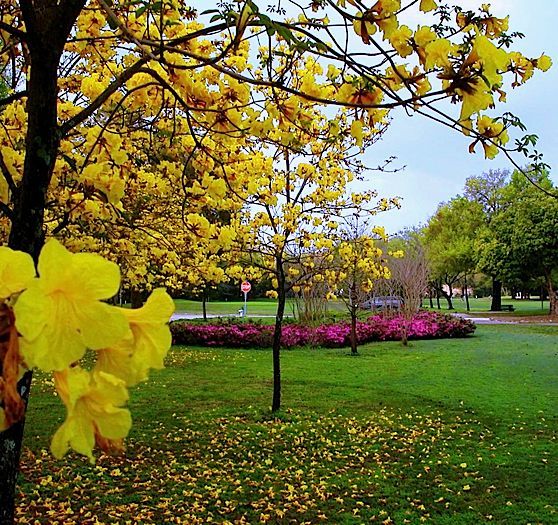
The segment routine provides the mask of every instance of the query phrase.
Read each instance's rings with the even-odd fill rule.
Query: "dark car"
[[[364,309],[397,309],[401,307],[403,303],[402,298],[397,296],[379,296],[377,297],[373,297],[370,299],[363,302],[361,306]]]

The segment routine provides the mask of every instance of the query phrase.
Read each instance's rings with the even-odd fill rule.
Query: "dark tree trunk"
[[[47,193],[58,153],[60,138],[57,120],[58,66],[65,42],[86,0],[65,0],[57,2],[21,2],[22,14],[25,23],[30,62],[30,72],[27,84],[27,130],[25,146],[26,150],[21,182],[13,197],[13,216],[8,244],[10,248],[27,252],[37,261],[39,253],[44,243],[44,215]],[[24,419],[0,434],[0,525],[12,525],[14,520],[15,487],[23,438]],[[27,372],[18,385],[19,393],[27,404],[33,373]]]
[[[143,293],[140,291],[134,288],[132,288],[130,294],[131,308],[134,309],[140,308],[143,306],[144,300]]]
[[[437,309],[440,310],[441,308],[440,299],[440,295],[438,290],[436,290],[436,295]]]
[[[272,412],[279,411],[281,404],[281,378],[280,357],[282,326],[286,302],[286,285],[282,261],[277,260],[276,264],[278,276],[278,299],[276,317],[273,336],[272,355],[273,353],[273,389]]]
[[[452,294],[449,294],[443,290],[441,290],[441,293],[447,302],[448,308],[448,310],[454,310],[454,308],[452,300]]]
[[[206,321],[207,321],[207,299],[208,301],[207,291],[205,290],[203,291],[202,300],[202,306],[203,320]]]
[[[466,311],[469,312],[470,312],[470,307],[468,290],[467,275],[465,275],[464,278],[464,292],[466,304]]]
[[[16,483],[23,438],[25,420],[21,420],[0,434],[0,525],[12,525],[14,521],[15,493]],[[28,371],[24,375],[18,384],[18,389],[27,406],[32,379],[32,372]]]
[[[351,306],[351,326],[350,337],[351,351],[351,355],[358,355],[357,336],[357,312],[355,307]]]
[[[429,293],[429,305],[432,310],[434,307],[432,295],[432,290],[430,290]]]
[[[33,58],[28,86],[28,99],[27,104],[28,126],[23,177],[17,193],[14,197],[14,215],[8,243],[11,248],[29,253],[37,261],[39,253],[44,243],[44,232],[43,227],[46,196],[58,150],[59,142],[56,111],[57,107],[57,73],[58,57],[45,51],[42,56]],[[24,419],[0,434],[0,525],[12,525],[14,518],[15,487],[23,438]],[[18,385],[20,394],[27,404],[33,374],[28,371]]]
[[[490,310],[493,311],[502,311],[502,282],[499,280],[493,277],[492,282],[492,300]]]
[[[359,299],[358,296],[357,282],[353,278],[350,288],[350,297],[349,310],[351,319],[350,338],[351,351],[351,355],[355,356],[358,355],[357,327],[357,319]],[[355,261],[354,269],[353,270],[355,276],[357,270]]]

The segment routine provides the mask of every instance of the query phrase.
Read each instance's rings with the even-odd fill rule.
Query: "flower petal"
[[[39,257],[38,269],[42,285],[46,293],[52,293],[59,289],[72,292],[75,297],[102,299],[111,297],[117,293],[120,282],[120,272],[118,266],[114,263],[106,260],[97,254],[83,253],[74,254],[70,252],[59,242],[55,239],[50,239],[44,246]]]
[[[6,298],[13,294],[25,289],[35,276],[35,269],[33,260],[29,254],[19,251],[15,251],[3,245],[0,249],[0,298]]]
[[[38,280],[34,280],[32,285],[19,296],[16,303],[13,308],[16,320],[16,327],[19,333],[28,340],[32,340],[38,337],[38,336],[44,328],[48,318],[48,312],[50,305],[50,301],[35,284]]]
[[[132,420],[131,415],[128,409],[112,407],[109,407],[105,410],[95,415],[94,421],[101,436],[112,440],[121,439],[127,436],[132,424]]]
[[[91,349],[100,349],[114,344],[126,337],[129,333],[129,327],[125,316],[122,309],[96,301],[82,303],[75,311],[75,315],[83,343],[87,347]]]

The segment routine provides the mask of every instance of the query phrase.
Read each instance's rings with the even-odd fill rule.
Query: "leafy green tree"
[[[483,210],[479,203],[467,199],[463,197],[456,197],[447,203],[441,204],[436,213],[429,221],[423,232],[423,239],[431,269],[431,279],[437,292],[445,298],[449,309],[453,309],[453,288],[460,278],[472,273],[476,266],[475,243],[476,231],[484,225],[484,219]]]
[[[495,311],[501,311],[502,278],[510,274],[510,269],[505,267],[507,259],[501,251],[500,247],[496,246],[498,240],[492,238],[492,231],[490,227],[493,218],[509,205],[505,188],[508,182],[510,174],[509,170],[496,169],[486,172],[479,176],[471,176],[466,181],[464,189],[464,196],[471,201],[480,204],[484,218],[484,226],[479,232],[479,238],[481,242],[476,242],[479,269],[492,277],[492,300],[490,310]]]
[[[494,216],[491,222],[492,235],[484,249],[485,253],[491,253],[493,267],[499,267],[500,275],[525,280],[530,278],[543,277],[547,287],[550,301],[550,313],[558,316],[558,297],[556,287],[556,273],[558,269],[558,199],[542,192],[540,188],[550,193],[554,189],[547,174],[536,175],[536,182],[539,187],[534,186],[519,173],[515,171],[509,183],[503,190],[509,205]]]

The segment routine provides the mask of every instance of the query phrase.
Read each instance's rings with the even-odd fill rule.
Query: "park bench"
[[[513,305],[501,305],[501,311],[505,311],[512,312],[516,309],[515,308]]]

